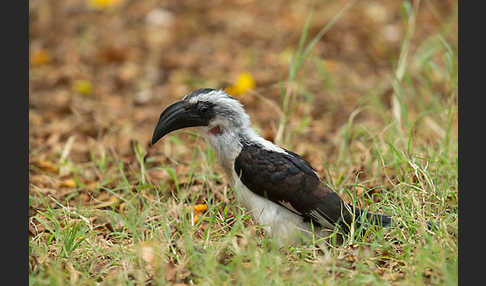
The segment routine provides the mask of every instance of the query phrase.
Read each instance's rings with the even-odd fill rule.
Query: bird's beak
[[[154,131],[152,139],[152,146],[160,139],[167,134],[173,131],[187,127],[204,126],[208,124],[207,119],[202,118],[197,112],[196,110],[187,107],[187,103],[183,101],[178,101],[167,107],[161,114],[157,124]]]

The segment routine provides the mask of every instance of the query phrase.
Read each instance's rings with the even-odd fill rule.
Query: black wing
[[[352,219],[351,213],[344,207],[345,203],[336,193],[320,181],[314,170],[308,162],[296,154],[286,150],[287,154],[267,150],[256,144],[243,144],[243,149],[235,161],[235,171],[244,185],[253,192],[285,207],[301,215],[304,219],[311,220],[315,223],[322,225],[330,224],[335,225],[344,219],[349,226]]]

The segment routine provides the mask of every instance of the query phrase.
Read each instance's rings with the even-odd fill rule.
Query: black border
[[[28,285],[29,268],[28,225],[29,157],[29,41],[29,0],[2,1],[2,16],[0,22],[2,61],[1,93],[2,97],[2,147],[3,178],[1,187],[3,204],[1,217],[2,231],[2,246],[5,251],[2,257],[4,261],[2,280],[8,284],[23,285]],[[11,280],[15,283],[7,283]]]
[[[483,133],[485,133],[484,123],[485,105],[479,101],[484,97],[485,88],[480,84],[485,82],[484,69],[484,52],[486,48],[484,41],[484,10],[471,4],[480,3],[476,1],[462,1],[458,0],[458,74],[459,78],[458,99],[458,192],[459,200],[458,251],[459,285],[477,285],[482,284],[483,265],[484,237],[482,229],[484,226],[482,209],[485,210],[483,197],[486,186],[482,181],[485,177],[485,169],[479,156],[483,155],[484,145]]]

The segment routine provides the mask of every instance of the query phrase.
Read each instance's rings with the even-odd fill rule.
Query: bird
[[[385,227],[393,225],[394,221],[390,215],[371,213],[345,202],[335,191],[320,179],[318,174],[308,161],[300,156],[261,137],[251,126],[250,118],[240,101],[220,89],[200,88],[185,95],[182,99],[171,104],[163,110],[156,124],[151,141],[151,147],[170,132],[185,128],[193,128],[206,139],[215,151],[221,166],[235,193],[236,200],[248,211],[255,222],[261,225],[272,238],[276,238],[283,243],[294,243],[310,237],[329,237],[337,228],[342,234],[350,233],[354,222],[357,229],[361,225],[377,225]]]

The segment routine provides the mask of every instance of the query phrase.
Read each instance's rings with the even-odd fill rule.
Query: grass
[[[324,26],[312,39],[308,44],[304,46],[308,33],[309,28],[312,18],[312,14],[308,17],[301,36],[299,42],[297,50],[291,61],[287,81],[287,87],[281,91],[282,103],[282,114],[276,136],[275,137],[275,143],[279,145],[285,144],[289,145],[290,143],[288,139],[291,136],[289,135],[284,140],[283,136],[287,123],[296,103],[297,91],[297,74],[301,69],[311,50],[316,44],[326,33],[356,1],[351,1],[343,7],[332,19],[329,23]],[[325,79],[326,84],[329,82]],[[321,75],[322,73],[322,67],[321,69]]]
[[[457,237],[458,233],[457,130],[457,54],[441,36],[434,36],[419,44],[416,50],[408,52],[407,61],[399,61],[400,80],[394,80],[394,74],[384,77],[380,86],[368,91],[354,111],[336,133],[337,155],[330,159],[325,153],[317,154],[322,160],[320,175],[343,197],[375,212],[385,212],[395,217],[405,228],[373,229],[360,236],[355,233],[345,238],[343,243],[315,241],[305,245],[277,247],[251,219],[244,209],[235,204],[233,192],[225,183],[212,150],[193,133],[179,132],[156,146],[162,153],[177,154],[176,150],[190,154],[191,160],[181,161],[175,156],[162,160],[133,141],[133,160],[123,160],[108,152],[92,152],[89,162],[71,162],[68,155],[58,154],[51,161],[59,161],[57,168],[66,168],[73,174],[76,184],[60,199],[34,188],[29,195],[31,235],[29,239],[30,266],[29,285],[162,285],[178,283],[204,285],[458,285]],[[298,82],[297,71],[302,67],[315,68],[323,84],[338,89],[340,84],[316,61],[304,62],[313,42],[304,49],[305,29],[299,48],[296,65],[291,65],[291,80]],[[303,115],[287,132],[300,135],[313,120]],[[204,202],[208,207],[194,223],[195,212],[189,207]],[[293,110],[284,95],[282,104],[285,118],[289,118]],[[297,94],[306,94],[305,81],[289,87]],[[375,124],[365,124],[358,120],[363,113],[372,118]],[[50,178],[59,178],[54,172],[34,169]],[[430,220],[437,226],[429,231],[425,223]],[[334,117],[340,110],[332,109],[325,116]],[[287,145],[298,145],[298,140],[285,139]],[[394,92],[390,99],[384,95],[390,86]],[[398,113],[388,105],[399,104]],[[85,184],[93,177],[97,178],[95,184]],[[293,100],[294,107],[303,103]]]

